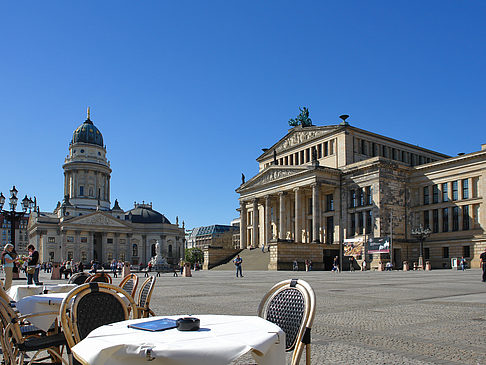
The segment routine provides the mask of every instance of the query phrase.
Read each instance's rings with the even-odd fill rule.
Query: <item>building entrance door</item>
[[[393,251],[393,267],[396,269],[401,269],[402,267],[401,249],[399,248],[394,248]]]
[[[102,264],[102,234],[100,233],[95,233],[94,235],[93,248],[93,259],[101,264]]]

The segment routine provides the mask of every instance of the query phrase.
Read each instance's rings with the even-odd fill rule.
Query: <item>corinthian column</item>
[[[271,238],[270,232],[271,228],[271,223],[270,225],[271,217],[270,196],[266,195],[268,196],[265,196],[265,208],[264,227],[265,233],[264,240],[264,244],[268,247],[269,242]]]
[[[240,249],[244,249],[246,248],[246,244],[247,238],[246,240],[247,232],[247,215],[246,204],[244,201],[240,201]]]
[[[301,221],[302,214],[301,209],[301,192],[299,188],[295,188],[294,190],[295,196],[295,227],[294,242],[302,242]]]
[[[319,189],[320,185],[316,183],[317,184],[312,184],[312,208],[313,230],[313,241],[314,243],[318,243],[320,242],[319,237],[320,219],[319,208],[319,204],[320,198]]]
[[[279,227],[278,238],[280,239],[284,239],[284,211],[285,209],[284,192],[280,192],[279,195]]]
[[[254,198],[253,203],[253,219],[252,240],[252,247],[254,248],[258,247],[259,241],[258,243],[259,233],[259,223],[258,204],[258,200]]]

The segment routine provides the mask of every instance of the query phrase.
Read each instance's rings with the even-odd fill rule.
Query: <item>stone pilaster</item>
[[[300,188],[296,188],[294,189],[295,199],[295,222],[294,220],[295,225],[294,242],[298,243],[302,241],[302,219],[301,196],[301,192]]]
[[[252,228],[253,226],[252,233],[252,240],[251,244],[253,248],[255,248],[259,246],[259,217],[258,204],[258,200],[254,199],[252,204],[253,206],[253,222]]]
[[[313,225],[312,230],[313,243],[319,243],[320,241],[319,237],[320,225],[320,204],[319,206],[320,198],[320,186],[317,182],[316,184],[312,184],[312,221]]]
[[[265,196],[265,205],[264,226],[264,245],[268,245],[271,238],[271,231],[270,233],[271,227],[271,200],[269,195]]]
[[[279,228],[278,237],[279,239],[283,239],[285,238],[284,233],[284,229],[285,227],[284,222],[285,218],[284,214],[285,210],[285,202],[284,198],[285,194],[284,192],[279,192]]]
[[[247,213],[246,204],[244,201],[240,201],[240,249],[244,249],[246,248],[247,238]]]

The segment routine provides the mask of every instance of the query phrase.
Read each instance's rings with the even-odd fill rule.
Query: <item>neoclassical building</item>
[[[364,242],[359,253],[354,255],[358,262],[366,258],[373,268],[380,262],[393,261],[395,267],[401,267],[403,261],[416,262],[419,256],[419,244],[412,231],[421,226],[433,231],[424,243],[423,257],[436,268],[450,267],[452,258],[465,257],[477,268],[479,264],[479,255],[486,246],[486,216],[481,212],[486,194],[486,145],[482,145],[480,151],[453,157],[351,126],[344,120],[341,124],[324,126],[297,126],[290,129],[286,135],[257,158],[259,173],[236,188],[240,204],[240,248],[269,246],[271,251],[270,269],[289,269],[292,261],[311,259],[315,267],[329,269],[333,258],[340,253],[343,244]],[[389,253],[368,253],[367,244],[370,238],[391,237],[392,248]],[[344,267],[348,258],[344,257]]]
[[[177,263],[184,253],[184,227],[179,227],[178,222],[174,225],[162,214],[154,210],[151,203],[135,203],[133,210],[123,211],[116,200],[111,208],[110,191],[111,168],[106,156],[106,147],[103,143],[103,135],[90,119],[89,108],[88,116],[84,123],[75,130],[69,146],[69,153],[63,164],[64,176],[64,199],[57,206],[53,212],[42,212],[38,209],[30,215],[28,227],[29,242],[38,248],[43,262],[71,259],[87,263],[93,260],[106,263],[114,259],[125,261],[129,261],[133,264],[146,263],[155,255],[156,240],[160,242],[163,254],[170,263]]]

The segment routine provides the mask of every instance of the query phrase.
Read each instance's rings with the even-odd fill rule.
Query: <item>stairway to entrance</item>
[[[265,251],[266,252],[262,253],[261,248],[256,248],[251,250],[250,249],[246,249],[240,252],[240,256],[243,261],[242,266],[243,272],[246,270],[257,270],[264,271],[268,270],[268,266],[270,259],[270,253]],[[235,266],[232,260],[226,263],[213,268],[210,270],[235,270]]]

